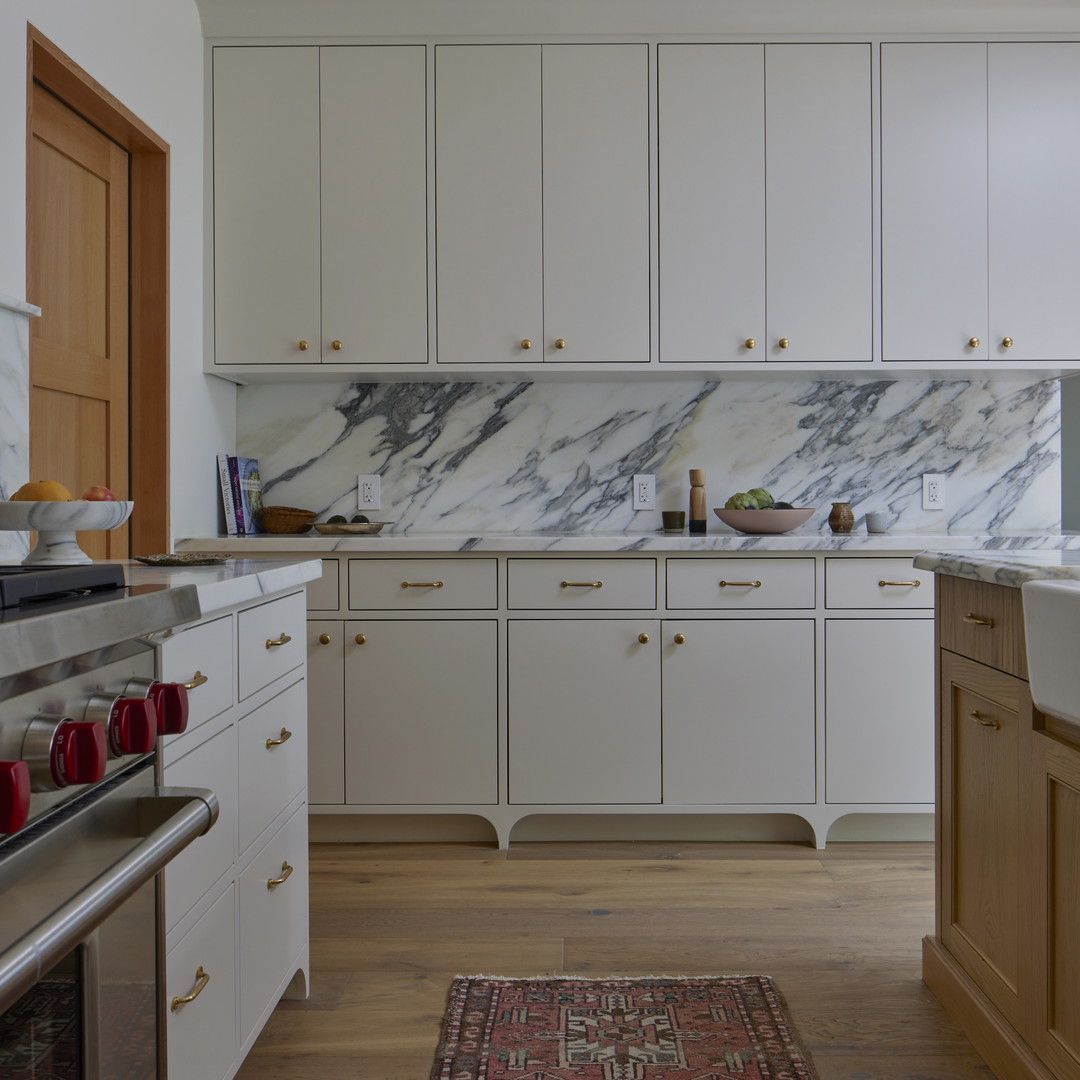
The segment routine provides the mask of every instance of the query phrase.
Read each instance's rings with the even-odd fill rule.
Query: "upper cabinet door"
[[[428,357],[426,60],[424,46],[325,47],[321,51],[322,360],[327,363],[350,364],[426,363]]]
[[[988,45],[989,201],[989,354],[992,359],[1021,360],[1070,360],[1078,356],[1075,308],[1080,281],[1080,214],[1076,213],[1080,184],[1080,43],[995,43]]]
[[[541,91],[541,51],[539,45],[440,46],[435,49],[436,233],[438,356],[439,363],[496,364],[541,358],[543,350],[543,257]]]
[[[765,359],[765,148],[764,45],[671,44],[658,46],[659,238],[659,358],[661,362],[744,362]]]
[[[987,359],[988,308],[987,289],[987,45],[962,43],[884,44],[881,51],[882,299],[883,360],[957,360]]]
[[[650,359],[649,80],[648,47],[634,44],[545,45],[542,49],[543,95],[544,360],[566,362],[644,363]]]
[[[873,309],[871,51],[867,44],[787,44],[766,46],[766,234],[768,359],[824,362],[871,360],[873,352]]]
[[[318,362],[320,334],[319,99],[319,60],[317,47],[294,48],[215,48],[213,56],[214,100],[214,230],[215,359],[218,364],[289,364]]]

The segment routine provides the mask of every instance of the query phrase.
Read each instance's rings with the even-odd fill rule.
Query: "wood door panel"
[[[1049,817],[1048,853],[1051,863],[1047,884],[1049,889],[1048,957],[1050,965],[1048,984],[1048,1033],[1075,1069],[1080,1066],[1080,858],[1080,790],[1075,784],[1080,777],[1073,775],[1070,782],[1051,776],[1047,793]]]

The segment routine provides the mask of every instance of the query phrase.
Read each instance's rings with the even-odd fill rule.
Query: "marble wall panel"
[[[29,322],[26,314],[0,303],[0,499],[5,499],[28,479],[29,465]],[[21,561],[28,551],[28,533],[0,531],[0,563]]]

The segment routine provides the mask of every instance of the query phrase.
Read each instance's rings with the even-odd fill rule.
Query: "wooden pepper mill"
[[[689,510],[689,533],[705,533],[707,529],[707,519],[705,481],[705,471],[700,469],[690,469],[689,474],[690,483]]]

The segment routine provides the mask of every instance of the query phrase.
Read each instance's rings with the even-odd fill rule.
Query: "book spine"
[[[236,535],[245,535],[249,530],[250,523],[245,519],[243,493],[241,487],[241,481],[239,473],[239,462],[237,457],[230,455],[228,461],[230,476],[230,484],[233,498],[236,530]]]
[[[229,460],[228,455],[218,454],[217,461],[220,487],[226,526],[227,535],[237,535],[237,525],[235,513],[235,503],[229,467]]]

